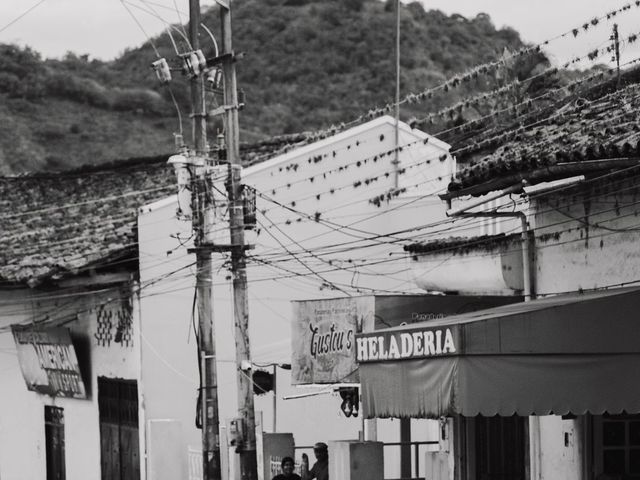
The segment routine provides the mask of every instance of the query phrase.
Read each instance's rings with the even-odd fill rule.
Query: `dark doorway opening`
[[[45,428],[46,473],[47,480],[65,480],[66,476],[65,457],[64,417],[64,409],[52,406],[44,406]]]
[[[98,396],[100,423],[101,455],[101,464],[102,480],[140,480],[140,473],[138,415],[138,394],[136,381],[98,377]]]
[[[475,445],[476,475],[478,480],[525,480],[526,476],[525,456],[526,436],[525,417],[514,416],[510,417],[487,417],[477,416],[475,420]]]

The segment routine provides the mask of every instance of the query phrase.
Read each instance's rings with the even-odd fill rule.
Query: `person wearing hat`
[[[315,463],[309,472],[309,480],[313,479],[322,480],[328,480],[328,445],[322,442],[319,442],[314,445],[313,451],[317,461]]]

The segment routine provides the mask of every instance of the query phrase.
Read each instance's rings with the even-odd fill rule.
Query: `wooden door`
[[[513,416],[509,417],[487,417],[477,416],[475,420],[475,439],[476,479],[481,480],[525,480],[526,470],[525,462],[526,430],[525,425],[526,417]]]
[[[45,406],[44,414],[45,418],[45,440],[46,462],[46,476],[47,480],[65,480],[66,476],[65,455],[64,420],[64,409],[51,406]]]
[[[138,404],[137,385],[135,381],[102,378],[98,378],[98,393],[100,417],[101,457],[101,464],[102,480],[140,480],[140,472],[138,418]]]

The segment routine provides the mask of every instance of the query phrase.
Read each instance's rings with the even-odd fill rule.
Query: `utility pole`
[[[241,178],[241,163],[239,145],[238,100],[235,61],[232,45],[230,0],[218,0],[220,8],[224,86],[224,102],[226,111],[225,136],[229,172],[227,186],[229,201],[229,213],[231,248],[231,263],[233,282],[234,320],[235,328],[236,360],[238,371],[238,401],[239,413],[244,429],[243,445],[239,445],[241,480],[257,480],[257,468],[253,384],[250,367],[249,316],[248,293],[244,231],[244,214]]]
[[[213,271],[208,236],[213,229],[208,212],[213,207],[212,198],[208,191],[211,187],[207,166],[208,149],[206,135],[206,120],[204,86],[202,75],[192,75],[190,80],[192,113],[192,140],[196,156],[191,163],[196,172],[193,178],[194,227],[196,231],[195,245],[196,249],[196,285],[199,332],[198,340],[200,357],[200,389],[202,428],[202,446],[203,480],[221,480],[219,429],[219,417],[213,311],[213,290],[212,285]],[[200,0],[189,0],[189,34],[191,47],[194,52],[199,51],[200,7]]]
[[[616,88],[620,88],[620,52],[619,45],[620,47],[619,39],[618,24],[614,22],[613,28],[613,32],[611,38],[614,43],[613,47],[614,47],[615,58],[616,64],[617,79]]]
[[[396,0],[396,15],[395,19],[396,23],[395,28],[396,38],[395,36],[396,58],[395,104],[395,156],[393,161],[394,169],[394,188],[399,189],[399,172],[400,168],[399,147],[399,133],[400,111],[400,30],[400,11],[401,5],[400,0]]]

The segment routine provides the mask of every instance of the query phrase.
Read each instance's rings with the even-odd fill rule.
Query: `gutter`
[[[577,184],[585,180],[584,174],[573,177],[537,185],[530,187],[524,179],[506,188],[470,202],[458,208],[449,208],[446,212],[446,216],[465,218],[475,217],[496,218],[519,218],[521,223],[521,230],[523,273],[523,287],[526,302],[536,297],[532,281],[533,263],[531,255],[531,238],[529,232],[529,223],[525,212],[470,212],[471,209],[513,193],[524,192],[525,195],[547,192]],[[446,204],[451,205],[450,197]]]
[[[530,255],[530,242],[528,224],[528,220],[526,214],[522,212],[467,212],[463,211],[450,215],[448,210],[447,215],[464,218],[477,217],[500,218],[498,217],[519,218],[521,222],[522,261],[523,263],[523,291],[525,302],[535,298],[535,294],[531,275],[533,270],[532,265],[533,261]]]
[[[536,181],[549,180],[555,177],[565,178],[568,175],[579,175],[587,172],[621,168],[635,166],[640,164],[640,158],[636,157],[619,158],[602,160],[585,160],[577,162],[567,162],[537,169],[532,171],[513,174],[458,190],[444,193],[438,196],[443,200],[450,201],[455,198],[468,195],[477,196],[482,195],[500,188],[504,189],[511,185],[520,183],[524,181]]]
[[[446,212],[446,216],[451,217],[469,218],[476,217],[499,218],[519,218],[521,222],[522,257],[523,267],[523,290],[525,301],[531,300],[535,294],[532,287],[531,274],[532,270],[532,260],[530,256],[528,220],[526,214],[522,212],[469,212],[469,210],[510,194],[523,191],[523,182],[521,181],[506,188],[477,200],[468,203],[463,206],[454,209],[450,207]],[[450,206],[450,199],[448,199],[448,206]]]

